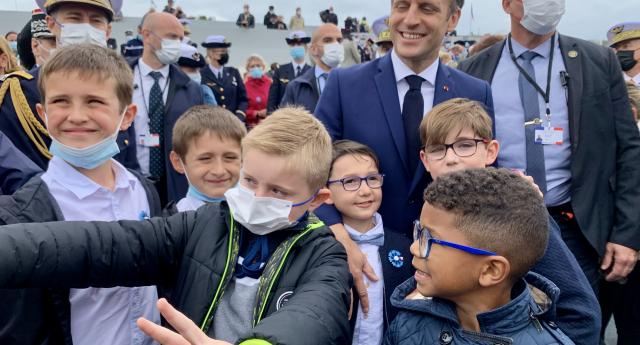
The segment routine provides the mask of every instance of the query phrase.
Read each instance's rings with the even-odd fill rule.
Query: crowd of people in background
[[[464,0],[391,0],[389,14],[368,24],[367,17],[347,16],[342,27],[332,5],[319,13],[322,24],[309,33],[299,6],[288,22],[270,6],[261,23],[268,29],[289,31],[283,42],[271,42],[289,52],[289,61],[267,61],[256,51],[240,66],[229,66],[234,45],[245,45],[212,31],[203,42],[191,41],[186,12],[169,0],[163,10],[148,12],[118,50],[110,31],[123,3],[104,0],[41,0],[24,28],[6,28],[0,39],[0,292],[0,343],[5,344],[339,344],[604,344],[604,330],[614,317],[620,345],[638,342],[640,219],[640,22],[613,24],[606,34],[607,47],[562,34],[556,29],[565,14],[565,0],[502,0],[501,7],[510,20],[506,35],[485,35],[476,42],[454,36]],[[257,25],[248,3],[244,5],[233,30],[250,30]]]

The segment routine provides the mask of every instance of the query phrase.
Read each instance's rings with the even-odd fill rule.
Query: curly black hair
[[[425,190],[424,198],[427,203],[434,207],[454,214],[456,218],[456,226],[474,246],[495,252],[504,257],[511,263],[511,278],[516,279],[526,274],[544,254],[548,240],[548,213],[538,190],[529,182],[520,176],[506,169],[485,168],[459,171],[439,177]]]

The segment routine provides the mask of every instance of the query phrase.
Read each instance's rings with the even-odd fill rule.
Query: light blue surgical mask
[[[12,41],[10,42],[9,43],[10,47],[13,52],[16,53],[17,53],[17,41]]]
[[[194,73],[187,73],[187,74],[190,78],[192,80],[198,84],[201,84],[201,74],[198,72]]]
[[[200,191],[191,183],[187,173],[187,169],[186,169],[184,164],[181,159],[179,160],[189,185],[187,195],[192,197],[198,200],[205,202],[205,203],[218,202],[225,200],[224,198],[214,197],[210,197]]]
[[[118,125],[114,133],[108,137],[97,143],[83,148],[73,148],[60,142],[51,135],[51,144],[49,150],[52,155],[60,158],[73,166],[86,169],[93,169],[99,166],[120,152],[116,139],[125,115],[126,107],[122,114]],[[45,118],[48,126],[48,118],[45,112]]]
[[[258,67],[255,67],[250,69],[250,76],[255,79],[259,79],[262,78],[263,74],[263,72],[262,68]]]
[[[291,48],[290,53],[291,57],[296,60],[304,58],[306,53],[304,47],[302,46],[295,46]]]

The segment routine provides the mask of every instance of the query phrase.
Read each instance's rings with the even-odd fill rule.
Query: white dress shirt
[[[425,79],[421,87],[421,91],[424,102],[424,109],[423,116],[432,109],[434,100],[435,86],[438,68],[439,68],[439,59],[436,59],[431,65],[417,75]],[[396,81],[400,106],[400,110],[402,113],[404,98],[410,87],[405,78],[410,75],[416,75],[400,58],[393,49],[391,53],[391,58]]]
[[[128,344],[141,345],[156,344],[153,340],[142,333],[136,325],[137,318],[144,317],[158,324],[161,320],[155,304],[158,298],[155,286],[127,288],[129,287],[70,289],[71,336],[74,344],[108,345],[115,344]],[[46,184],[51,194],[57,202],[66,221],[94,221],[139,220],[142,214],[149,215],[149,206],[145,190],[139,180],[116,161],[112,160],[116,180],[114,191],[108,190],[82,174],[62,159],[54,156],[49,163],[47,171],[42,175],[42,179]]]
[[[137,105],[137,114],[134,123],[137,138],[135,138],[136,142],[137,158],[143,174],[149,175],[149,164],[150,152],[149,147],[140,144],[139,138],[149,134],[149,122],[150,120],[148,112],[149,104],[149,96],[155,80],[148,74],[154,71],[160,72],[162,76],[159,81],[159,85],[163,92],[163,100],[166,104],[168,94],[169,72],[170,65],[166,65],[158,70],[154,70],[142,61],[140,58],[137,66],[134,70],[134,82],[133,103]]]
[[[633,78],[628,75],[625,73],[623,73],[623,75],[625,82],[633,81],[634,84],[638,87],[640,87],[640,73],[638,74],[634,77]]]
[[[216,77],[220,79],[223,75],[222,75],[224,67],[225,66],[221,66],[219,69],[214,67],[210,65],[208,65],[208,66],[212,72]]]
[[[190,211],[194,211],[205,204],[205,202],[201,200],[195,198],[189,195],[187,195],[179,201],[176,205],[178,212]]]

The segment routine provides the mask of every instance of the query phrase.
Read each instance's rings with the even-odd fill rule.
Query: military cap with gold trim
[[[303,31],[293,31],[295,32],[290,32],[285,39],[288,45],[299,43],[308,44],[311,40],[311,38]]]
[[[616,44],[627,40],[640,38],[640,22],[628,22],[624,23],[618,24],[608,30],[607,37],[610,46],[616,45]]]
[[[199,68],[204,67],[206,64],[204,57],[198,52],[197,48],[182,42],[180,50],[180,57],[177,63],[180,66]]]
[[[60,5],[67,4],[83,4],[93,6],[100,9],[104,11],[110,23],[112,21],[115,14],[119,12],[122,7],[122,0],[36,0],[36,2],[40,8],[41,8],[47,13],[51,13],[57,9]]]

